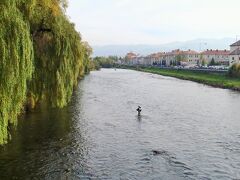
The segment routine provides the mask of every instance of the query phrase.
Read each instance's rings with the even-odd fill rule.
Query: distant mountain
[[[189,41],[181,42],[174,42],[166,44],[154,45],[115,45],[97,46],[93,46],[94,52],[94,56],[107,56],[111,55],[124,56],[130,51],[131,51],[144,55],[150,54],[155,52],[164,51],[170,51],[175,49],[179,49],[186,50],[190,49],[198,51],[202,51],[208,49],[230,49],[229,45],[236,41],[236,39],[232,38],[225,38],[221,39],[198,39]]]

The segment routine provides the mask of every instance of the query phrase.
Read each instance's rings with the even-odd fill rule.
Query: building
[[[205,64],[210,64],[211,62],[215,62],[217,64],[225,65],[229,65],[229,55],[230,51],[228,50],[214,50],[210,49],[212,50],[207,50],[201,53],[201,63],[203,60]]]
[[[197,52],[193,50],[188,49],[190,50],[186,51],[180,51],[178,55],[176,56],[176,60],[178,63],[179,61],[181,65],[199,65],[200,61],[200,53]]]
[[[240,40],[236,42],[231,45],[230,46],[230,51],[229,58],[230,66],[234,64],[235,63],[240,63]]]
[[[196,51],[190,49],[186,51],[181,50],[179,49],[173,50],[169,52],[160,52],[151,54],[147,56],[139,56],[139,55],[132,52],[128,53],[125,57],[125,63],[132,65],[149,65],[170,66],[182,65],[184,66],[207,65],[211,64],[212,63],[218,65],[224,65],[228,66],[233,64],[236,63],[240,63],[240,40],[229,46],[230,47],[230,51],[225,49],[225,50],[218,50],[207,49],[207,50],[200,53]]]
[[[197,52],[192,50],[184,51],[178,49],[170,52],[160,52],[151,54],[147,56],[140,56],[132,52],[128,53],[125,57],[125,60],[127,64],[134,65],[155,65],[166,66],[185,65],[195,65],[199,64],[200,60],[200,54]]]
[[[181,65],[197,65],[199,63],[200,57],[199,53],[195,51],[191,50],[183,51],[178,49],[170,52],[164,53],[161,59],[161,64],[164,65],[168,66]]]
[[[152,59],[153,59],[153,64],[163,66],[169,66],[175,64],[176,60],[176,58],[175,60],[177,54],[179,50],[174,50],[170,52],[160,52],[154,55]]]
[[[153,65],[162,65],[161,62],[162,58],[164,57],[165,53],[161,52],[157,52],[159,53],[155,53],[150,55],[146,57],[147,64],[150,65],[148,64]]]
[[[127,53],[127,55],[125,57],[126,60],[131,60],[137,57],[137,54],[133,53],[134,52],[131,52]]]
[[[127,55],[125,57],[125,63],[130,64],[131,65],[136,64],[136,60],[138,56],[138,55],[132,52],[131,52],[127,53]]]

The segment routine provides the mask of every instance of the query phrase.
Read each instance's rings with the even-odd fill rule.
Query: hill
[[[221,39],[197,39],[189,41],[181,42],[174,42],[165,44],[153,45],[143,45],[145,44],[139,45],[113,45],[97,46],[93,46],[94,52],[93,56],[107,56],[111,55],[124,56],[127,52],[131,51],[144,55],[156,52],[163,51],[170,51],[174,49],[184,49],[182,50],[192,49],[197,51],[201,51],[207,49],[229,49],[229,45],[236,41],[236,39],[232,38],[225,38]]]

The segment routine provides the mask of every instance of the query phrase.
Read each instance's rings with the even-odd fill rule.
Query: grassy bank
[[[134,67],[124,67],[124,68],[141,71],[143,72],[147,72],[160,75],[173,77],[181,79],[188,80],[216,87],[227,89],[230,89],[240,91],[240,78],[234,78],[230,77],[226,74],[222,74],[207,72],[197,72],[189,70],[180,70],[170,69],[172,70],[167,69],[163,69],[152,67],[142,67],[138,68]]]

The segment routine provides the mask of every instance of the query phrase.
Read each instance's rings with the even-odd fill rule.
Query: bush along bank
[[[64,0],[31,0],[27,1],[21,0],[2,0],[0,3],[0,60],[0,144],[6,144],[9,136],[8,127],[12,124],[16,125],[18,115],[23,112],[25,106],[27,110],[39,107],[36,105],[47,102],[52,107],[62,108],[70,101],[74,88],[77,86],[78,80],[82,78],[84,74],[90,72],[90,61],[91,49],[87,43],[82,41],[80,35],[75,29],[74,25],[68,19],[65,14],[65,9],[68,3]]]
[[[228,74],[230,77],[236,78],[240,78],[240,64],[233,64],[230,68]]]

